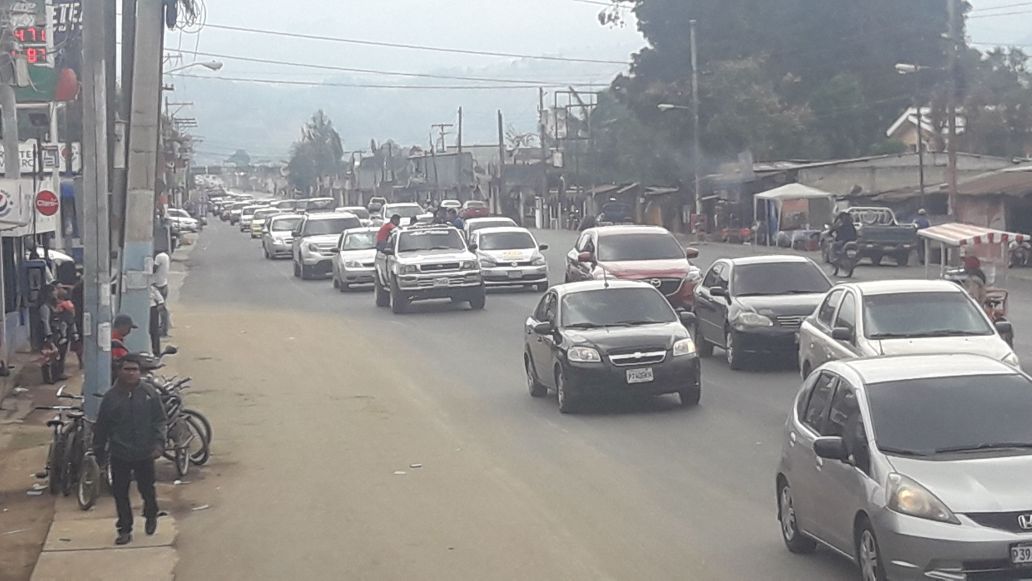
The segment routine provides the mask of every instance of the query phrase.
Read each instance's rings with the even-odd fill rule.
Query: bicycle
[[[169,430],[171,431],[174,423],[173,412],[186,421],[188,429],[194,432],[201,442],[198,443],[199,448],[189,453],[190,462],[195,465],[204,465],[210,457],[210,448],[213,432],[210,421],[201,413],[192,409],[182,407],[182,392],[189,387],[190,377],[180,379],[174,378],[168,379],[161,377],[154,377],[152,381],[162,394],[163,403],[169,416]],[[175,461],[174,453],[165,452],[165,457],[171,461]]]
[[[48,487],[52,495],[60,492],[67,497],[75,490],[78,506],[83,510],[91,508],[100,494],[101,482],[101,468],[91,450],[92,442],[92,424],[86,418],[81,405],[75,406],[40,406],[36,408],[57,411],[59,415],[46,423],[53,428],[53,437],[44,474],[49,478]],[[65,385],[56,392],[59,399],[70,399],[82,402],[83,397],[64,393]]]

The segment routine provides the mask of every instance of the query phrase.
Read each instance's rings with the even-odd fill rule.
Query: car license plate
[[[1010,546],[1010,551],[1011,563],[1016,566],[1032,566],[1032,544],[1019,544]]]
[[[654,377],[653,368],[643,368],[641,369],[632,369],[626,371],[626,377],[628,384],[648,383],[654,381]]]
[[[434,281],[434,286],[437,287],[448,287],[449,285],[449,279],[447,278],[436,278]]]
[[[522,279],[522,273],[519,271],[511,271],[509,272],[508,273],[508,278],[511,279]]]

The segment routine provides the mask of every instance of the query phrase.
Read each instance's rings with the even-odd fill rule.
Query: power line
[[[998,6],[982,8],[977,8],[971,11],[980,13],[990,11],[994,11],[1006,9],[1013,8],[1028,6],[1032,6],[1032,2],[1020,2],[1016,3]]]
[[[304,81],[281,79],[271,79],[236,77],[197,75],[178,73],[174,73],[169,76],[177,77],[261,84],[299,86],[380,89],[426,90],[496,90],[537,89],[540,85],[490,85],[486,86],[470,85],[403,85],[348,83],[313,81]],[[545,87],[564,87],[570,85],[567,83],[551,83]],[[574,86],[596,86],[599,84],[574,84]]]
[[[968,20],[973,19],[986,18],[1007,16],[1022,15],[1028,14],[1032,13],[1032,10],[1026,10],[1022,11],[1018,11],[998,13],[982,14],[975,14],[967,17]]]
[[[324,70],[330,70],[346,72],[390,76],[483,82],[514,84],[537,86],[544,85],[555,85],[556,81],[549,81],[522,79],[512,79],[435,74],[425,73],[413,73],[337,66],[308,63],[302,63],[233,55],[196,51],[180,50],[181,53],[229,60],[294,67],[300,67]]]
[[[447,53],[497,57],[529,59],[550,61],[616,65],[627,65],[628,61],[622,61],[526,54],[441,47],[365,40],[348,38],[251,28],[220,24],[207,23],[206,27],[216,29],[283,37],[361,45]]]

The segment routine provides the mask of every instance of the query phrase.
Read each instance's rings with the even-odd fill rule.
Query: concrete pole
[[[9,67],[5,70],[0,72],[0,117],[2,115],[5,170],[5,178],[9,180],[19,180],[21,176],[20,166],[18,124],[17,120],[17,105],[14,86],[14,72],[13,67]],[[6,297],[3,282],[5,276],[16,276],[16,273],[4,273],[0,259],[0,345],[3,349],[0,353],[5,369],[8,357],[12,351],[8,342],[6,308]],[[11,2],[7,0],[0,0],[0,15],[9,14]],[[19,204],[25,202],[18,187]],[[8,43],[4,43],[1,48],[8,49]],[[4,26],[9,26],[9,22],[3,22]],[[35,211],[33,206],[30,211]]]
[[[693,126],[693,155],[694,201],[694,210],[698,221],[702,217],[701,165],[701,147],[699,101],[699,93],[698,88],[699,84],[696,33],[696,20],[692,19],[690,23],[690,52],[692,81],[691,86],[691,95]],[[696,230],[697,239],[702,240],[704,226]]]
[[[162,84],[161,69],[163,30],[163,2],[159,0],[137,0],[137,6],[128,161],[126,207],[122,267],[123,278],[120,312],[131,316],[140,329],[128,336],[127,347],[131,352],[148,352],[149,290],[153,271],[154,221],[156,194],[157,150],[160,130],[160,96]]]
[[[949,89],[947,113],[948,121],[948,214],[951,218],[956,219],[956,202],[958,178],[957,171],[957,96],[958,52],[961,39],[960,17],[958,7],[958,0],[948,0],[949,30],[949,62],[948,66],[949,74]]]
[[[105,50],[105,3],[87,2],[83,4],[84,17],[83,28],[83,201],[84,289],[84,341],[86,372],[83,390],[85,410],[89,418],[95,419],[101,401],[92,395],[104,393],[111,386],[111,338],[110,241],[108,203],[107,90]]]

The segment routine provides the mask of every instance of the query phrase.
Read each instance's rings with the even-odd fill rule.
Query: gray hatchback
[[[1001,361],[977,355],[950,354],[847,360],[828,363],[809,376],[799,393],[786,424],[782,454],[776,478],[778,516],[784,542],[792,553],[813,552],[818,542],[856,561],[865,581],[948,579],[1032,579],[1032,379]]]

